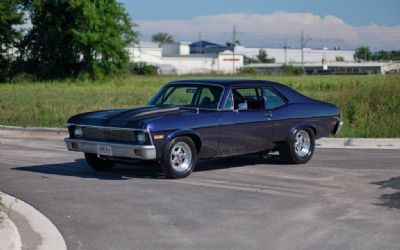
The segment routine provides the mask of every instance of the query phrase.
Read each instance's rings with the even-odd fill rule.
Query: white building
[[[316,63],[306,63],[303,65],[306,73],[311,74],[375,74],[379,74],[383,75],[388,74],[396,74],[400,73],[400,62],[329,62],[325,65],[321,62]],[[260,72],[265,73],[276,73],[278,74],[282,71],[281,68],[284,64],[280,63],[275,63],[265,64],[258,63],[256,64],[250,64],[243,66],[246,68],[253,68]],[[302,67],[301,63],[293,63],[292,66],[297,67]]]
[[[207,74],[211,73],[228,74],[234,73],[239,69],[243,67],[243,55],[233,55],[233,53],[229,51],[217,54],[212,54],[190,55],[189,43],[179,43],[165,44],[160,47],[157,43],[144,42],[137,45],[127,48],[130,56],[130,61],[135,62],[144,62],[151,65],[158,66],[160,74],[175,74],[179,75],[186,74]]]
[[[285,50],[284,48],[247,48],[243,46],[235,46],[235,53],[240,54],[255,59],[259,53],[260,50],[265,50],[269,58],[275,58],[275,63],[285,63],[290,64],[297,63],[301,62],[302,58],[302,53],[301,49],[295,49],[289,48]],[[317,49],[303,48],[304,56],[304,62],[309,63],[318,63],[325,59],[329,62],[333,62],[343,60],[343,61],[352,62],[354,61],[354,55],[355,51],[347,50],[337,50]],[[285,53],[286,55],[286,62],[285,59]]]

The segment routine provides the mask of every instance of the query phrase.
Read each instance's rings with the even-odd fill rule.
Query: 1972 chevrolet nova
[[[338,133],[343,125],[340,119],[340,111],[335,105],[309,98],[282,84],[267,81],[239,79],[198,79],[171,82],[162,88],[150,101],[147,106],[140,108],[97,111],[73,116],[68,121],[69,138],[64,139],[70,151],[84,152],[88,164],[96,170],[108,170],[117,162],[129,162],[135,159],[158,162],[168,177],[181,178],[188,176],[193,170],[198,159],[205,159],[255,153],[267,153],[277,150],[284,161],[294,164],[302,164],[310,161],[315,149],[315,139]]]

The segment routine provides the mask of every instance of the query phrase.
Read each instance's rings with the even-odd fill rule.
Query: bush
[[[258,72],[256,68],[247,67],[245,68],[240,68],[238,73],[240,74],[253,75],[259,74],[259,70]]]
[[[131,73],[138,75],[157,75],[158,73],[158,68],[152,65],[149,65],[145,63],[141,62],[137,63],[133,63],[133,64],[131,68]]]
[[[341,56],[337,56],[336,59],[337,62],[344,62],[345,61],[343,57]]]
[[[300,75],[304,74],[304,70],[302,68],[293,66],[291,65],[283,65],[281,68],[281,69],[283,73],[283,74],[288,75]]]

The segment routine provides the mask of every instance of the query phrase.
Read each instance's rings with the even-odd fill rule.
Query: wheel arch
[[[298,124],[294,126],[290,129],[288,136],[287,134],[287,139],[289,139],[291,134],[292,134],[296,131],[300,129],[304,129],[307,128],[312,130],[314,134],[315,137],[317,137],[318,130],[316,125],[312,123],[304,123],[302,124]]]
[[[165,145],[170,141],[177,137],[185,136],[190,138],[192,140],[196,147],[197,152],[199,155],[202,145],[202,141],[200,136],[196,131],[192,130],[178,130],[168,135]]]

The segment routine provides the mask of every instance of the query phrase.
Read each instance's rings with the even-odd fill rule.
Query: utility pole
[[[302,28],[301,33],[301,65],[304,72],[304,48],[305,46],[304,42],[305,44],[304,39],[304,31]]]
[[[197,47],[197,54],[200,54],[200,49],[201,43],[200,45],[202,37],[202,33],[200,31],[199,33]]]
[[[284,47],[285,59],[285,65],[287,65],[287,38],[285,37],[284,43]]]
[[[236,27],[234,24],[233,28],[232,39],[232,56],[233,54],[232,63],[232,68],[233,66],[232,71],[233,69],[232,73],[234,74],[236,73],[235,62],[235,53],[236,37]]]

